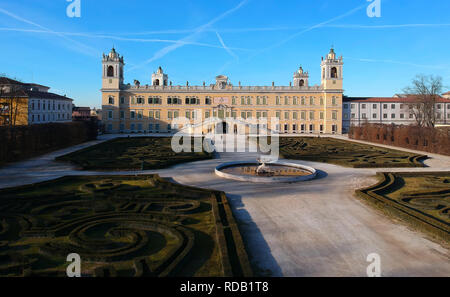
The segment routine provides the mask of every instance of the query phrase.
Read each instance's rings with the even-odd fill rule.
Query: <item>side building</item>
[[[416,123],[414,112],[415,100],[414,96],[408,95],[396,95],[393,97],[343,97],[343,133],[347,133],[352,125],[357,126],[366,123],[386,124],[405,125],[411,125]],[[442,97],[437,98],[435,105],[436,124],[441,125],[450,125],[450,99],[444,97],[445,93]]]
[[[103,54],[102,67],[102,118],[107,133],[168,133],[176,131],[183,127],[171,125],[173,119],[185,117],[193,124],[200,115],[202,119],[215,118],[219,119],[232,118],[245,123],[255,119],[267,119],[268,127],[272,127],[270,120],[277,117],[279,123],[275,129],[282,133],[327,133],[342,134],[343,61],[343,57],[337,57],[333,48],[321,62],[321,85],[310,86],[308,73],[301,68],[294,73],[292,82],[287,86],[252,86],[242,86],[240,81],[237,86],[231,84],[227,76],[218,75],[214,84],[197,86],[192,86],[187,82],[185,86],[173,85],[168,76],[161,67],[151,76],[151,84],[141,85],[139,81],[134,81],[133,85],[124,83],[124,58],[113,49],[108,55]],[[201,132],[222,131],[221,133],[248,133],[248,131],[226,126],[221,125],[206,128]]]
[[[72,121],[72,103],[73,99],[49,92],[49,87],[37,84],[20,82],[6,77],[0,77],[0,126],[5,125],[27,125],[57,122],[68,122]]]

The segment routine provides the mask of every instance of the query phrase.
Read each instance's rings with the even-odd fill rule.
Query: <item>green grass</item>
[[[62,161],[67,161],[77,165],[86,170],[147,170],[164,168],[181,163],[202,160],[212,158],[212,154],[205,151],[199,152],[186,152],[176,153],[171,149],[171,137],[132,137],[128,138],[118,138],[59,157],[55,160]]]
[[[407,172],[403,173],[379,173],[380,181],[375,185],[365,189],[358,190],[357,192],[360,196],[385,212],[400,218],[421,230],[426,231],[443,239],[449,244],[450,238],[450,172],[430,172],[410,173]]]
[[[379,168],[402,167],[425,167],[421,161],[427,158],[426,156],[375,146],[324,137],[280,137],[280,153],[283,158],[322,162],[334,164],[346,167],[361,168]]]
[[[135,176],[73,176],[36,184],[0,190],[0,276],[65,276],[66,258],[69,253],[80,253],[82,274],[86,276],[99,276],[103,275],[120,276],[243,276],[229,271],[250,271],[245,250],[241,245],[242,241],[238,230],[230,231],[230,225],[235,224],[233,215],[218,211],[227,202],[224,193],[184,186],[168,182],[157,175]],[[239,251],[229,249],[230,243]],[[230,268],[230,263],[239,266]]]

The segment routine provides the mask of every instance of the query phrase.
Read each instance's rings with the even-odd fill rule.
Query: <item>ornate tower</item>
[[[102,88],[104,89],[119,90],[123,84],[123,77],[124,61],[123,56],[120,56],[113,47],[111,51],[108,55],[103,54],[102,64],[103,68],[102,83]]]
[[[322,56],[321,69],[321,83],[324,89],[341,90],[343,89],[343,59],[341,55],[338,59],[332,47],[325,59]]]
[[[308,86],[308,82],[309,76],[308,72],[304,72],[302,67],[300,67],[298,71],[294,72],[293,81],[294,86],[297,87],[301,87]]]
[[[152,74],[152,85],[155,86],[167,86],[168,84],[168,75],[166,74],[164,74],[163,70],[160,65],[157,71],[157,72]]]

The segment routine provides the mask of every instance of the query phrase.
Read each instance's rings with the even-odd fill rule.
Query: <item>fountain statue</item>
[[[257,176],[272,176],[273,174],[273,173],[266,164],[267,161],[270,161],[268,160],[264,160],[264,159],[261,155],[261,157],[257,159],[258,164],[260,164],[255,171]]]

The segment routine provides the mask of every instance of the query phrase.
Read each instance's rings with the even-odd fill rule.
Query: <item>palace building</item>
[[[185,85],[173,85],[168,76],[161,67],[151,76],[151,84],[143,84],[135,80],[133,85],[124,83],[124,58],[113,49],[108,55],[103,54],[102,65],[102,100],[103,120],[107,133],[172,133],[184,127],[172,125],[172,120],[182,117],[193,123],[199,117],[205,120],[212,119],[234,119],[243,123],[258,119],[267,119],[268,127],[272,127],[270,119],[277,119],[278,124],[274,128],[281,133],[326,133],[342,134],[343,67],[343,58],[336,55],[333,48],[321,61],[321,85],[309,86],[309,74],[300,67],[294,74],[288,86],[253,86],[233,85],[226,75],[218,75],[214,84],[197,86]],[[219,130],[223,133],[249,133],[245,130],[224,126]]]

